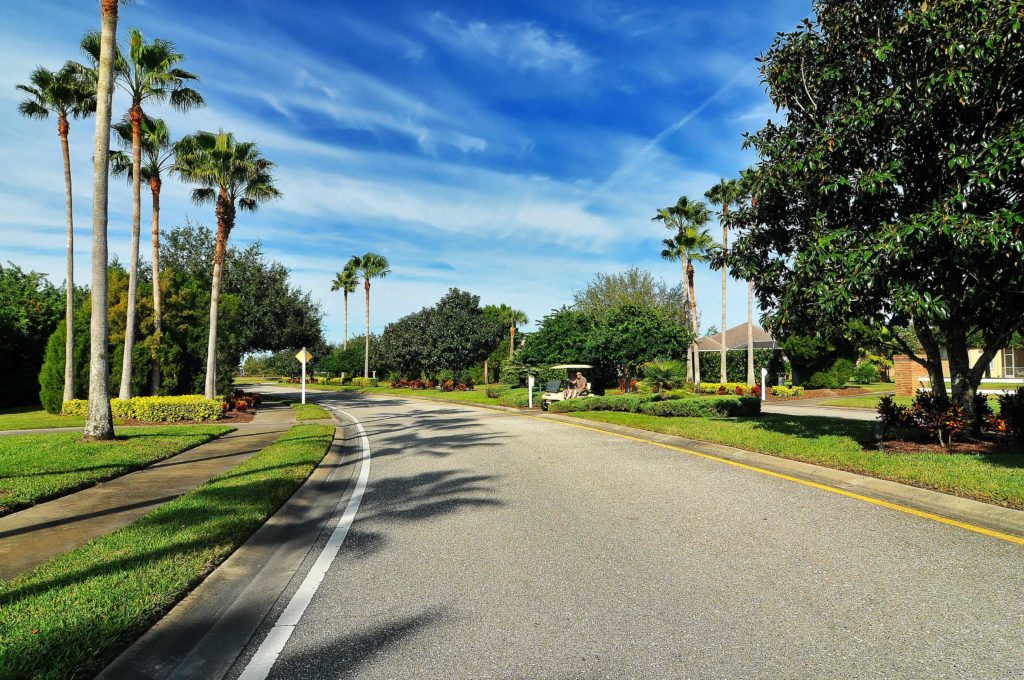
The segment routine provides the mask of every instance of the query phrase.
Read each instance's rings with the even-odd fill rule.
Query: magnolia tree
[[[732,213],[731,225],[742,230],[732,255],[754,279],[762,308],[775,310],[772,321],[777,331],[808,332],[840,327],[850,319],[861,319],[928,370],[934,391],[945,394],[942,354],[947,353],[954,400],[970,412],[978,384],[994,354],[1024,323],[1024,218],[1021,213],[1024,185],[1024,50],[1021,28],[1024,4],[1002,0],[953,0],[930,3],[917,0],[815,1],[815,18],[804,21],[795,31],[779,35],[759,62],[768,93],[785,117],[748,136],[747,144],[758,152],[761,162],[745,177],[756,202]],[[916,350],[897,329],[913,328],[922,349]],[[967,352],[973,345],[983,349],[972,364]]]

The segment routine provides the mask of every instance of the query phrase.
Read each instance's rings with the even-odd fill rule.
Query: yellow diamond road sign
[[[298,360],[302,363],[306,363],[312,359],[312,355],[306,350],[302,349],[295,355]]]

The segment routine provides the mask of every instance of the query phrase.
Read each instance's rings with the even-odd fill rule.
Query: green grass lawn
[[[263,377],[259,376],[236,376],[233,380],[233,385],[245,386],[268,382],[275,382],[274,378]]]
[[[0,410],[0,431],[7,430],[35,429],[69,427],[83,427],[85,419],[83,416],[64,416],[51,414],[38,407],[25,407],[19,408]]]
[[[118,441],[83,443],[78,432],[0,436],[0,516],[42,501],[67,494],[140,468],[211,440],[235,429],[229,426],[212,425],[138,427],[117,429]]]
[[[335,428],[321,425],[294,426],[277,441],[237,467],[157,509],[128,526],[57,557],[7,582],[0,582],[0,678],[46,677],[51,678],[92,677],[147,629],[239,546],[301,485],[329,448]]]
[[[863,447],[862,442],[873,442],[873,423],[840,419],[766,414],[756,418],[716,419],[706,418],[669,418],[617,412],[584,412],[570,415],[581,419],[611,423],[731,446],[899,482],[1018,509],[1024,508],[1024,452],[1002,453],[995,455],[941,454],[887,454]]]
[[[291,408],[295,411],[297,421],[325,419],[331,419],[331,414],[324,408],[316,404],[309,403],[305,404],[297,403],[290,403]]]
[[[820,402],[820,406],[854,408],[873,409],[877,408],[880,397],[875,395],[861,395],[853,397],[831,399]],[[900,405],[909,406],[913,403],[915,397],[894,397],[895,402]],[[996,395],[988,395],[988,400],[994,412],[999,412],[998,399]]]
[[[846,387],[859,388],[873,392],[891,392],[895,391],[895,383],[891,382],[879,382],[877,383],[862,384],[852,383],[848,383]]]

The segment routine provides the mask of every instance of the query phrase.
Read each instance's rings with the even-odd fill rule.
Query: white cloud
[[[532,22],[512,22],[491,24],[481,21],[458,22],[441,12],[434,13],[425,27],[434,37],[455,50],[474,55],[484,55],[524,71],[567,71],[573,74],[582,74],[592,67],[594,60],[566,36],[554,33]]]

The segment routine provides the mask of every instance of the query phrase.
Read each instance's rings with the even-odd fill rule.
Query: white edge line
[[[370,464],[370,447],[364,428],[354,416],[343,410],[329,407],[347,416],[356,427],[362,451],[361,465],[356,485],[343,514],[317,559],[271,630],[245,668],[238,680],[264,680],[268,675],[334,561],[357,514],[368,480]]]

